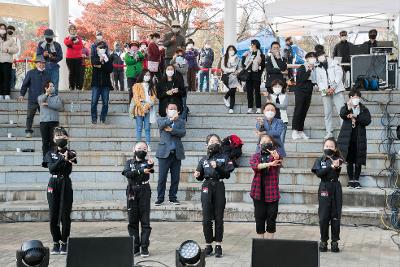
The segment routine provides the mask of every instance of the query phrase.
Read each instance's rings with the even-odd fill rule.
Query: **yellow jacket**
[[[150,97],[151,102],[149,103],[145,103],[146,100],[145,91],[143,87],[142,83],[136,83],[133,87],[133,96],[132,101],[135,103],[134,108],[132,112],[132,115],[137,116],[143,116],[147,113],[148,113],[155,103],[156,99],[156,92],[154,88],[148,89],[152,90],[152,94]]]

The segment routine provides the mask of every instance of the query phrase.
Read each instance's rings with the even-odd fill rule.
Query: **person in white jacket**
[[[233,115],[234,111],[235,101],[235,96],[238,85],[239,87],[239,82],[237,76],[240,70],[240,60],[237,54],[237,50],[235,46],[229,45],[226,50],[221,62],[221,68],[223,73],[222,78],[223,83],[228,89],[228,90],[223,99],[225,106],[229,109],[228,113]]]
[[[10,91],[11,73],[12,69],[13,55],[18,52],[18,48],[16,42],[11,38],[7,34],[7,27],[4,23],[0,23],[0,100],[6,99],[6,100],[10,99]]]
[[[324,117],[326,130],[326,134],[325,139],[333,136],[332,115],[333,110],[333,106],[335,106],[337,112],[339,115],[341,107],[345,104],[344,93],[345,89],[342,81],[343,73],[342,69],[336,60],[331,59],[327,57],[324,51],[318,51],[316,53],[319,64],[316,69],[316,79],[319,90],[321,92],[324,109]],[[341,119],[339,123],[342,123]]]

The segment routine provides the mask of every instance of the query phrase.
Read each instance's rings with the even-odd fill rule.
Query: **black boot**
[[[212,256],[213,254],[213,249],[212,245],[206,245],[205,250],[204,248],[205,254],[207,257],[209,256]]]
[[[223,257],[222,248],[220,245],[216,245],[215,248],[215,257],[219,258]]]
[[[322,252],[327,252],[328,250],[328,243],[325,241],[321,241],[319,245],[319,251]]]
[[[337,253],[341,250],[339,250],[338,242],[336,241],[332,241],[331,244],[331,252]]]

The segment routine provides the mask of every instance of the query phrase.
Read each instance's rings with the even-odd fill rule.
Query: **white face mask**
[[[272,88],[275,95],[281,94],[282,90],[282,87],[280,86],[275,86]]]
[[[2,29],[0,31],[0,35],[2,35],[6,34],[6,30]]]
[[[360,98],[353,98],[352,97],[351,102],[353,106],[358,106],[360,102]]]
[[[98,49],[99,56],[100,55],[104,55],[106,53],[106,49]]]
[[[141,45],[140,49],[141,48],[143,50],[145,50],[147,48],[146,45]]]
[[[187,47],[187,49],[193,49],[194,45],[192,44],[188,44]]]
[[[326,56],[324,55],[322,55],[318,57],[318,61],[323,63],[324,62],[326,61]]]
[[[340,37],[341,41],[343,41],[347,40],[347,36],[342,36]]]
[[[149,82],[151,80],[151,76],[149,75],[145,75],[144,78],[143,78],[145,82]]]
[[[316,61],[316,59],[314,58],[308,58],[307,60],[308,64],[313,65],[315,65]]]
[[[168,117],[171,118],[175,116],[176,116],[177,112],[178,111],[174,110],[168,109],[167,114]]]
[[[178,33],[180,30],[180,28],[172,28],[172,32],[174,33]]]
[[[275,112],[271,111],[268,111],[264,112],[265,117],[269,120],[270,120],[275,117]]]
[[[102,35],[98,35],[97,34],[96,39],[99,41],[103,40],[103,36]]]
[[[230,50],[229,52],[228,52],[230,56],[234,56],[235,55],[235,51]]]
[[[174,71],[172,70],[167,70],[166,73],[168,77],[172,77],[174,75]]]

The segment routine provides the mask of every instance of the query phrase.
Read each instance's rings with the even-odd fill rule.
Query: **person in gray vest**
[[[185,159],[184,148],[181,139],[186,135],[185,122],[179,115],[177,106],[174,102],[167,105],[166,112],[167,116],[159,118],[157,121],[160,133],[160,142],[157,149],[156,156],[159,162],[159,175],[157,191],[158,195],[155,205],[160,207],[164,202],[164,193],[165,195],[167,177],[169,170],[171,173],[171,184],[169,192],[169,202],[175,205],[179,205],[180,203],[177,199],[177,195],[180,177],[181,165],[181,160]]]

